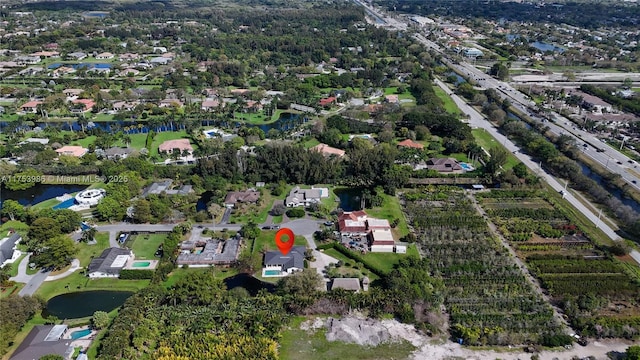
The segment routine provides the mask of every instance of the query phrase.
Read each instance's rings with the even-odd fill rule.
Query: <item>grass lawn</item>
[[[29,227],[27,224],[20,221],[13,220],[10,220],[1,225],[0,226],[0,238],[4,238],[10,230],[14,230],[21,233],[25,233],[28,231]]]
[[[269,212],[271,209],[275,200],[268,190],[262,192],[259,206],[251,204],[242,204],[238,203],[232,212],[229,221],[230,223],[245,224],[251,221],[257,224],[261,224],[265,222]]]
[[[362,346],[340,342],[329,342],[326,338],[324,329],[313,332],[308,332],[300,329],[300,324],[307,319],[304,317],[296,317],[292,319],[289,328],[283,331],[280,343],[280,353],[282,359],[310,360],[339,359],[351,359],[355,360],[374,359],[401,359],[408,358],[411,352],[415,350],[414,346],[407,342],[392,343],[382,344],[376,347]]]
[[[416,245],[412,244],[407,247],[407,254],[385,253],[368,253],[365,255],[363,255],[364,260],[370,265],[386,273],[390,272],[393,268],[401,259],[412,256],[419,257]]]
[[[269,251],[274,251],[278,249],[275,243],[275,237],[277,230],[262,230],[260,235],[255,241],[253,245],[253,250],[252,252],[254,255],[259,253],[264,250]],[[303,236],[299,235],[295,235],[294,245],[300,245],[307,246],[307,241]]]
[[[150,151],[150,156],[158,156],[158,147],[165,141],[178,139],[185,138],[189,138],[185,130],[176,132],[170,131],[160,132],[156,134],[152,143]],[[146,134],[142,134],[146,138]],[[144,148],[144,142],[143,145]]]
[[[189,268],[185,269],[180,267],[171,272],[171,273],[165,282],[163,283],[165,287],[169,288],[180,280],[184,278],[191,273],[196,273],[210,271],[214,271],[215,277],[220,279],[224,279],[238,274],[238,270],[234,268],[217,268],[213,267],[193,268]]]
[[[22,253],[18,259],[16,261],[9,265],[11,268],[9,272],[9,275],[12,277],[16,276],[18,272],[18,268],[20,263],[24,258],[27,254],[26,253]]]
[[[305,149],[308,149],[319,144],[321,142],[314,138],[313,138],[309,140],[308,140],[303,143],[303,145]]]
[[[146,234],[140,235],[131,236],[132,245],[130,246],[134,254],[136,259],[154,260],[155,259],[154,255],[160,244],[162,244],[166,238],[166,234]]]
[[[441,99],[444,105],[445,110],[449,113],[452,114],[460,114],[460,111],[458,107],[449,95],[442,89],[440,87],[434,86],[433,88],[435,93],[437,97]]]
[[[82,139],[75,140],[70,144],[73,145],[77,145],[81,146],[85,148],[88,148],[89,145],[95,143],[97,136],[93,135],[89,136],[88,136]]]
[[[349,258],[338,251],[334,249],[327,249],[322,251],[323,253],[343,262],[343,264],[349,263],[354,265],[355,261]],[[343,265],[343,268],[349,269],[351,271],[358,271],[366,275],[372,281],[379,279],[377,275],[364,268],[362,270],[352,267],[354,266],[348,267]]]
[[[502,147],[502,145],[498,142],[487,132],[483,129],[473,129],[472,132],[477,144],[487,151],[493,147]],[[506,164],[503,167],[504,171],[512,168],[520,162],[514,155],[509,152]]]
[[[406,220],[402,211],[398,197],[382,194],[384,199],[381,207],[374,208],[365,210],[370,217],[383,219],[387,219],[391,223],[395,219],[399,219],[399,222],[396,228],[392,229],[397,240],[407,235],[409,231]]]
[[[15,284],[9,287],[5,288],[0,288],[0,299],[7,297],[13,294],[18,294],[19,292],[26,284],[22,283],[15,283]]]

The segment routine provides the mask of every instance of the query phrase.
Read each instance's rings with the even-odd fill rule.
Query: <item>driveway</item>
[[[33,295],[48,276],[51,272],[45,272],[39,271],[38,273],[34,274],[24,288],[21,289],[19,293],[20,296],[28,296]]]
[[[29,275],[26,273],[28,264],[29,264],[29,259],[31,254],[29,253],[23,258],[19,264],[18,268],[18,272],[16,276],[9,279],[12,281],[24,283],[28,283],[31,280],[34,275]]]

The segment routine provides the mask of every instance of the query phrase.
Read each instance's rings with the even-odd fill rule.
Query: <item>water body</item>
[[[54,198],[65,194],[69,194],[81,191],[88,187],[85,185],[78,185],[68,184],[60,185],[36,184],[34,187],[25,190],[15,191],[2,188],[0,190],[0,207],[2,204],[2,200],[6,200],[9,199],[17,201],[24,206],[34,205],[40,202]]]
[[[588,166],[578,161],[577,162],[581,168],[583,174],[587,176],[596,182],[604,188],[613,196],[620,200],[623,204],[629,206],[636,212],[640,213],[640,204],[632,199],[625,196],[623,192],[619,189],[608,184],[606,180],[602,177],[596,173],[592,171]]]
[[[74,69],[76,70],[81,69],[90,69],[94,68],[101,69],[109,69],[111,68],[111,64],[105,63],[81,63],[71,64],[53,63],[46,68],[51,69],[56,69],[62,66],[70,66]]]
[[[43,318],[49,315],[53,315],[61,319],[70,319],[91,316],[96,311],[104,311],[109,312],[124,304],[124,303],[134,292],[119,291],[99,290],[97,291],[92,291],[76,292],[59,295],[52,298],[46,303],[46,308],[43,312]]]
[[[270,283],[262,281],[248,274],[244,273],[229,277],[223,280],[228,290],[231,290],[237,287],[241,287],[247,290],[251,296],[256,296],[260,290],[264,289],[271,293],[275,291],[276,286]]]
[[[339,207],[343,210],[348,212],[351,211],[361,210],[362,189],[335,189],[334,192],[338,197],[340,201]]]
[[[457,86],[461,84],[466,82],[466,81],[463,77],[452,71],[448,73],[447,72],[447,77],[452,76],[456,78],[456,80],[455,85]]]
[[[541,51],[545,52],[549,51],[553,52],[557,52],[561,53],[565,51],[565,49],[561,47],[555,46],[555,45],[537,41],[529,44],[531,46]]]
[[[211,200],[213,197],[213,192],[209,191],[207,191],[202,194],[198,200],[196,206],[196,211],[206,211],[207,209],[208,204]]]

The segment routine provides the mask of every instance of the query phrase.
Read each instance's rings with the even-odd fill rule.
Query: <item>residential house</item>
[[[362,281],[362,288],[361,286],[361,282],[359,278],[336,278],[332,279],[329,286],[329,290],[333,290],[342,289],[348,291],[359,292],[363,290],[367,292],[369,284],[369,279],[365,276]]]
[[[208,99],[201,102],[201,109],[204,111],[212,111],[216,110],[220,107],[220,103],[221,102],[216,99]]]
[[[104,150],[104,155],[107,159],[111,160],[115,160],[124,159],[136,151],[136,150],[131,148],[111,147],[111,148]]]
[[[131,250],[122,248],[112,247],[111,248],[105,249],[99,257],[93,258],[87,269],[88,275],[91,278],[109,278],[107,277],[115,278],[119,277],[120,272],[134,256]]]
[[[184,241],[181,245],[179,254],[176,261],[177,265],[187,265],[190,267],[207,267],[212,265],[223,266],[229,266],[233,264],[237,261],[240,252],[241,238],[237,236],[231,239],[225,240],[210,239],[206,240]]]
[[[134,53],[125,53],[120,55],[119,56],[119,60],[124,62],[129,61],[136,60],[140,57],[138,54]]]
[[[100,60],[107,60],[112,59],[115,57],[114,54],[113,54],[109,52],[102,52],[104,53],[97,54],[95,57],[95,59]]]
[[[279,251],[269,251],[265,253],[264,260],[264,265],[262,273],[262,277],[279,277],[286,276],[298,271],[302,271],[304,269],[304,265],[306,246],[293,246],[289,252],[285,255]]]
[[[314,203],[319,203],[322,198],[328,197],[328,188],[321,188],[301,189],[297,185],[288,195],[285,200],[285,206],[290,207],[308,206]]]
[[[18,144],[21,145],[29,143],[38,143],[43,145],[47,145],[48,144],[50,140],[47,138],[28,138]]]
[[[613,110],[612,105],[606,102],[600,98],[586,93],[576,91],[571,93],[573,95],[577,95],[582,97],[582,101],[581,105],[582,107],[595,113],[612,112]]]
[[[330,97],[324,98],[319,100],[319,105],[323,107],[327,107],[335,103],[337,99],[337,98],[332,96]]]
[[[367,225],[366,221],[368,216],[365,211],[359,210],[361,211],[345,212],[339,215],[338,220],[338,229],[342,236],[366,236],[368,233]]]
[[[128,68],[121,70],[118,74],[118,75],[123,77],[138,76],[140,73],[140,71],[134,68]]]
[[[345,151],[340,149],[335,148],[323,143],[321,143],[317,145],[310,148],[311,151],[316,151],[322,153],[323,155],[328,157],[331,156],[343,157],[345,155]]]
[[[182,139],[168,140],[159,145],[159,152],[167,153],[168,154],[172,154],[174,150],[178,150],[182,155],[186,151],[191,156],[193,152],[193,148],[188,139]]]
[[[84,60],[86,57],[87,59],[87,54],[83,52],[74,52],[66,54],[66,58],[69,60],[73,60],[77,61]]]
[[[77,100],[72,100],[72,104],[73,104],[71,111],[73,113],[82,113],[87,112],[92,110],[95,105],[94,101],[90,99],[75,99]]]
[[[160,108],[173,107],[179,108],[183,106],[183,104],[180,100],[174,99],[164,99],[160,101],[159,106]]]
[[[26,113],[36,113],[38,105],[43,104],[43,102],[41,101],[30,101],[20,106],[20,108],[21,110]]]
[[[67,145],[55,150],[59,155],[73,156],[76,157],[81,157],[85,155],[88,151],[88,149],[84,148],[81,146],[71,146]]]
[[[1,240],[0,241],[0,267],[4,266],[4,265],[15,262],[21,255],[21,251],[17,249],[17,245],[22,239],[21,235],[17,233],[13,233],[12,235]]]
[[[399,104],[399,99],[398,95],[386,95],[385,98],[385,102],[389,103],[390,104]]]
[[[146,197],[151,194],[155,194],[157,195],[163,193],[167,195],[185,195],[193,192],[193,189],[191,185],[184,185],[178,188],[171,188],[172,183],[172,179],[168,179],[161,181],[152,183],[151,185],[143,190],[141,197]]]
[[[30,56],[44,58],[56,58],[60,56],[59,52],[55,51],[40,51],[38,52],[37,52],[30,54]]]
[[[236,96],[245,96],[249,94],[251,90],[249,89],[239,88],[237,89],[233,89],[229,92],[233,95]]]
[[[360,211],[346,212],[341,213],[338,218],[338,230],[343,238],[360,237],[366,236],[371,252],[394,252],[395,248],[395,242],[389,221],[385,219],[370,218],[365,211],[361,210]]]
[[[408,139],[402,141],[397,144],[398,147],[409,148],[413,148],[422,150],[424,147],[424,145],[413,141],[414,140]]]
[[[234,207],[236,203],[255,203],[259,200],[260,196],[260,192],[253,189],[249,189],[244,191],[236,191],[228,192],[225,198],[224,203],[225,207],[232,208]]]
[[[40,63],[42,59],[38,56],[20,56],[15,59],[15,60],[18,65],[31,65],[35,64]]]
[[[65,89],[63,90],[63,94],[68,97],[76,97],[85,91],[82,89],[75,89],[71,88],[69,89]]]
[[[432,158],[426,161],[426,168],[431,170],[435,170],[439,172],[460,172],[463,170],[459,163],[455,159],[451,158]]]
[[[65,336],[68,329],[67,325],[36,325],[13,353],[11,360],[30,360],[39,359],[47,355],[59,355],[66,359],[70,359],[74,351],[74,347],[70,345],[72,340]]]
[[[155,57],[151,59],[150,62],[153,65],[167,65],[171,60],[170,58],[162,57]]]
[[[116,111],[127,110],[125,111],[130,111],[134,109],[140,103],[136,102],[118,101],[112,104],[112,109]]]

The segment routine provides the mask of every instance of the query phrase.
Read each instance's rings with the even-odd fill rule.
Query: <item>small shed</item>
[[[472,184],[472,189],[475,190],[483,190],[485,187],[482,185],[478,184],[474,184],[473,186]]]

